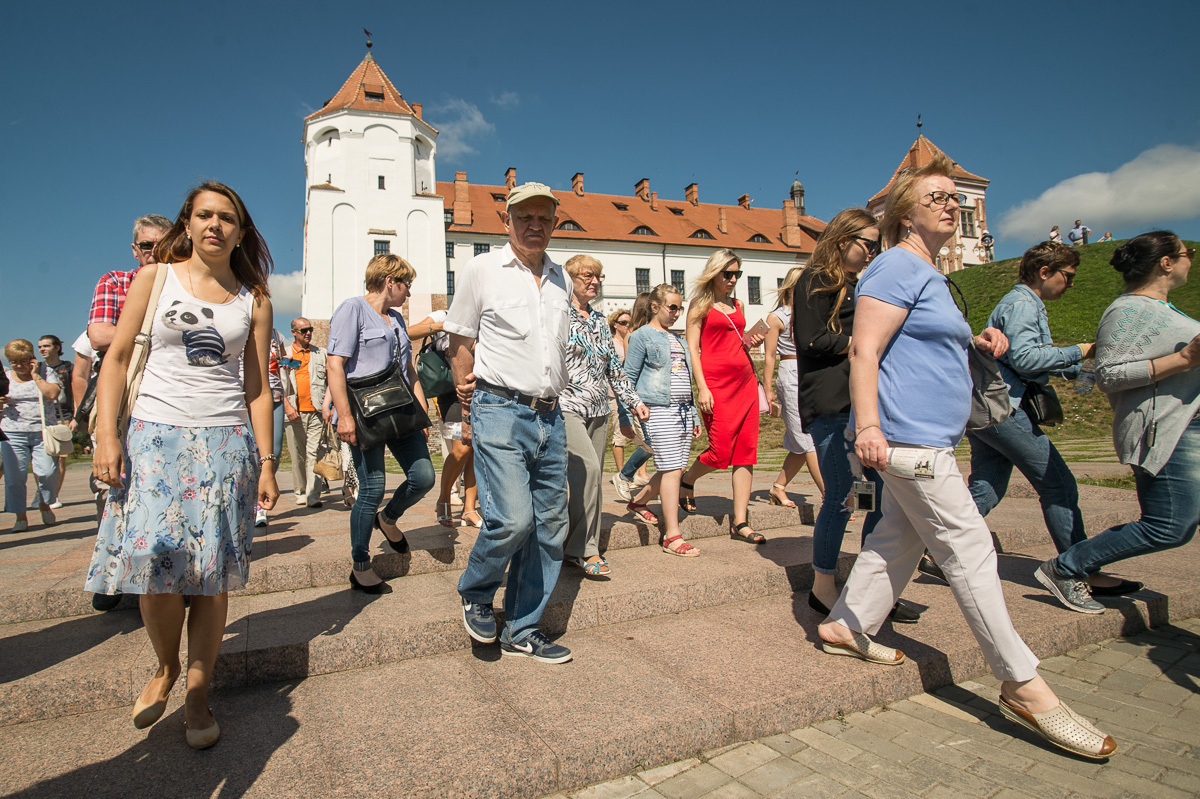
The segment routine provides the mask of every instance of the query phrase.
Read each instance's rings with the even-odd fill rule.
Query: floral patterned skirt
[[[110,490],[84,590],[96,593],[165,593],[216,595],[243,587],[248,579],[259,472],[257,449],[249,426],[179,427],[134,419],[126,443],[125,488]]]

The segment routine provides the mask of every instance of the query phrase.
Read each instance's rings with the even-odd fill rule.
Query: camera
[[[851,491],[852,503],[852,509],[856,511],[871,512],[875,511],[876,507],[876,487],[874,482],[867,480],[855,480]]]

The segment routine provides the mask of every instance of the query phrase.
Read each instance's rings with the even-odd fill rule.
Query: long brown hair
[[[266,243],[259,233],[239,195],[227,185],[212,180],[196,186],[188,193],[175,221],[156,246],[156,259],[163,264],[188,260],[192,255],[192,243],[186,231],[196,197],[203,192],[213,192],[228,198],[233,204],[237,213],[239,225],[244,232],[243,240],[233,251],[230,258],[230,267],[237,280],[252,292],[257,299],[270,297],[268,280],[273,267],[273,261]]]
[[[826,320],[826,326],[829,331],[836,334],[842,333],[839,311],[850,287],[841,259],[842,248],[856,235],[869,228],[878,227],[879,221],[864,208],[850,208],[839,212],[828,224],[817,240],[808,268],[814,272],[810,285],[812,293],[836,293],[830,318]],[[793,308],[795,299],[793,295]]]

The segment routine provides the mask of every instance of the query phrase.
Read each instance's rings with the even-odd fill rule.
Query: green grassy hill
[[[1114,298],[1124,290],[1124,284],[1120,274],[1108,264],[1113,252],[1122,241],[1080,247],[1081,260],[1073,286],[1058,300],[1046,304],[1051,332],[1057,344],[1068,344],[1093,341],[1100,317]],[[961,289],[967,302],[971,327],[977,332],[983,328],[995,305],[1016,284],[1019,258],[968,268],[952,274],[952,278]],[[1111,435],[1111,411],[1104,395],[1097,390],[1090,395],[1077,395],[1068,381],[1053,379],[1067,417],[1064,424],[1047,431],[1054,440],[1102,437]],[[1171,301],[1183,312],[1200,320],[1200,274],[1171,294]],[[1187,246],[1197,246],[1195,242],[1188,241]]]

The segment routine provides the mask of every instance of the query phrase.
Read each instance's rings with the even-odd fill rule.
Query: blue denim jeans
[[[350,522],[352,554],[356,566],[370,563],[369,543],[375,514],[383,499],[386,483],[385,460],[385,448],[389,450],[404,472],[406,479],[397,488],[383,510],[383,516],[390,522],[394,522],[434,487],[435,477],[424,432],[418,431],[401,439],[390,441],[365,451],[356,446],[350,448],[359,485],[359,494],[351,512]]]
[[[1014,466],[1027,478],[1039,496],[1045,523],[1057,550],[1061,553],[1087,538],[1078,501],[1077,483],[1066,463],[1049,439],[1021,408],[1017,408],[1008,420],[990,428],[966,433],[971,447],[971,471],[968,484],[971,495],[981,515],[986,516],[1004,498]]]
[[[1169,460],[1157,474],[1153,475],[1137,466],[1133,466],[1141,517],[1136,521],[1110,528],[1069,548],[1055,559],[1054,567],[1062,575],[1085,579],[1109,564],[1137,556],[1183,546],[1192,539],[1200,522],[1200,419],[1193,419],[1177,443]]]
[[[5,498],[4,513],[25,513],[27,509],[27,477],[31,461],[37,482],[33,507],[37,508],[40,503],[52,504],[56,499],[57,473],[56,460],[45,454],[41,429],[34,432],[6,432],[8,440],[0,443],[4,468]]]
[[[844,433],[849,422],[849,413],[824,414],[813,419],[807,430],[812,436],[818,457],[820,472],[825,485],[824,499],[816,517],[813,538],[813,569],[821,574],[835,574],[841,546],[851,511],[845,501],[850,491],[853,478],[848,457],[849,445]],[[876,483],[876,511],[870,513],[864,522],[863,539],[878,524],[881,514],[879,509],[883,491],[882,481],[874,470],[865,470],[865,474]]]
[[[641,467],[653,457],[640,447],[637,447],[626,459],[624,464],[620,472],[621,476],[627,481],[632,481]]]
[[[470,603],[490,604],[508,572],[503,612],[509,640],[519,641],[538,626],[561,570],[564,542],[568,530],[566,429],[561,409],[541,413],[490,393],[475,391],[471,405],[470,418],[473,440],[479,512],[484,521],[457,587],[462,597]]]

